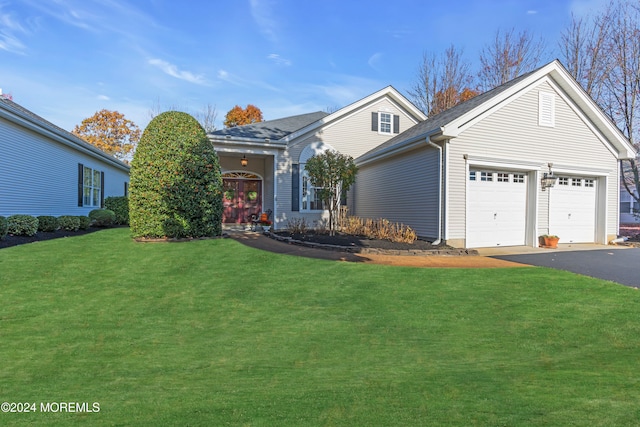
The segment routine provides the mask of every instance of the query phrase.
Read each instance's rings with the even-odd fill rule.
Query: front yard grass
[[[565,272],[539,268],[517,269],[419,269],[321,261],[262,252],[229,240],[208,240],[176,244],[143,244],[131,242],[128,229],[112,229],[83,236],[3,249],[0,254],[0,402],[42,402],[99,402],[98,413],[0,413],[1,425],[243,425],[247,426],[392,425],[626,426],[640,424],[640,325],[640,292],[630,288]]]

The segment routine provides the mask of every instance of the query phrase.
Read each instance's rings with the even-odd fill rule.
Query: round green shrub
[[[96,209],[89,212],[89,217],[93,226],[98,227],[110,227],[114,225],[116,216],[114,212],[108,209]]]
[[[173,111],[163,113],[155,117],[146,128],[139,143],[131,166],[130,177],[130,196],[129,201],[130,226],[133,237],[146,237],[155,238],[167,236],[166,227],[176,224],[168,219],[174,219],[183,225],[185,237],[195,237],[220,235],[222,230],[222,181],[218,157],[204,130],[196,120],[188,114]]]
[[[58,221],[56,217],[52,216],[38,216],[38,231],[47,232],[55,232],[58,228]]]
[[[114,196],[105,198],[105,208],[111,210],[115,213],[116,218],[114,223],[121,225],[129,225],[129,198],[126,196],[112,197]]]
[[[80,227],[80,219],[76,216],[65,215],[58,217],[58,222],[60,229],[67,231],[77,231]]]
[[[17,235],[32,236],[36,234],[38,230],[38,225],[39,223],[38,218],[30,215],[24,215],[19,214],[15,215],[12,215],[7,218],[7,230],[8,234]]]
[[[77,217],[79,221],[79,229],[81,230],[85,230],[89,228],[91,224],[91,219],[87,216],[77,216]]]
[[[7,224],[7,220],[4,216],[0,216],[0,240],[4,239],[5,235],[6,237],[8,225]]]

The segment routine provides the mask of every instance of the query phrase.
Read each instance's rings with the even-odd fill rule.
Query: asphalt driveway
[[[498,259],[531,265],[547,267],[569,271],[588,276],[616,282],[627,286],[640,288],[640,248],[612,250],[608,249],[598,250],[564,251],[511,255],[500,255],[491,257]]]

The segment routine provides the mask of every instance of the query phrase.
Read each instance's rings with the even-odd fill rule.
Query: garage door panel
[[[560,237],[560,241],[566,243],[590,243],[595,241],[596,197],[595,181],[593,179],[578,177],[560,177],[556,185],[550,189],[549,232]]]
[[[526,238],[526,224],[527,190],[525,175],[503,172],[471,171],[469,185],[467,229],[467,247],[511,246],[524,245]]]

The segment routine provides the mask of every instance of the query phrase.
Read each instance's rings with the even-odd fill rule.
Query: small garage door
[[[469,176],[469,184],[467,228],[467,247],[515,246],[520,245],[525,245],[526,237],[527,187],[527,178],[526,174],[503,171],[471,170]]]
[[[554,187],[550,189],[549,210],[549,234],[559,235],[561,243],[590,243],[595,241],[596,195],[595,179],[580,177],[560,176]]]

